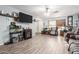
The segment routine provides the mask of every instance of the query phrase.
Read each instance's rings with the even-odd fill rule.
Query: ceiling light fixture
[[[45,6],[45,16],[49,16],[49,10],[48,6]]]

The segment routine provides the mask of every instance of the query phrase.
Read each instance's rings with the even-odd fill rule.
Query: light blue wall
[[[9,26],[10,22],[14,21],[13,20],[13,18],[6,17],[2,16],[0,16],[0,45],[3,45],[5,41],[6,43],[9,39]],[[19,12],[17,10],[7,6],[0,6],[0,11],[3,11],[3,13],[10,13],[10,14],[14,11]]]
[[[0,16],[0,45],[2,45],[9,40],[9,26],[10,22],[14,21],[13,20],[13,18],[5,17],[4,16]],[[24,23],[20,23],[16,22],[18,26],[19,25],[20,25],[25,28],[28,27],[26,28],[30,27],[32,30],[32,34],[34,37],[37,30],[36,28],[37,28],[36,24],[37,26],[36,22],[34,22],[30,24]],[[16,11],[14,12],[18,12],[20,11],[9,6],[0,6],[0,10],[2,10],[4,12],[10,13]]]
[[[4,44],[5,41],[6,43],[9,39],[9,26],[11,21],[13,21],[12,18],[4,17],[5,16],[0,16],[0,45]]]

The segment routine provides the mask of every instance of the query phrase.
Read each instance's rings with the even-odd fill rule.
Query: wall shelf
[[[0,16],[11,17],[9,18],[14,18],[14,20],[18,19],[20,17],[16,16],[17,17],[7,14],[1,14],[0,12]]]

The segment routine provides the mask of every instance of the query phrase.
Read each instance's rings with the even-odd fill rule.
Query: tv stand
[[[32,38],[32,29],[24,29],[24,34],[23,35],[25,40],[28,39]]]

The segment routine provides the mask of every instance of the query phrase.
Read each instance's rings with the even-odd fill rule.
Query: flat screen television
[[[28,23],[32,23],[32,16],[30,15],[25,14],[21,12],[19,12],[19,22]]]

